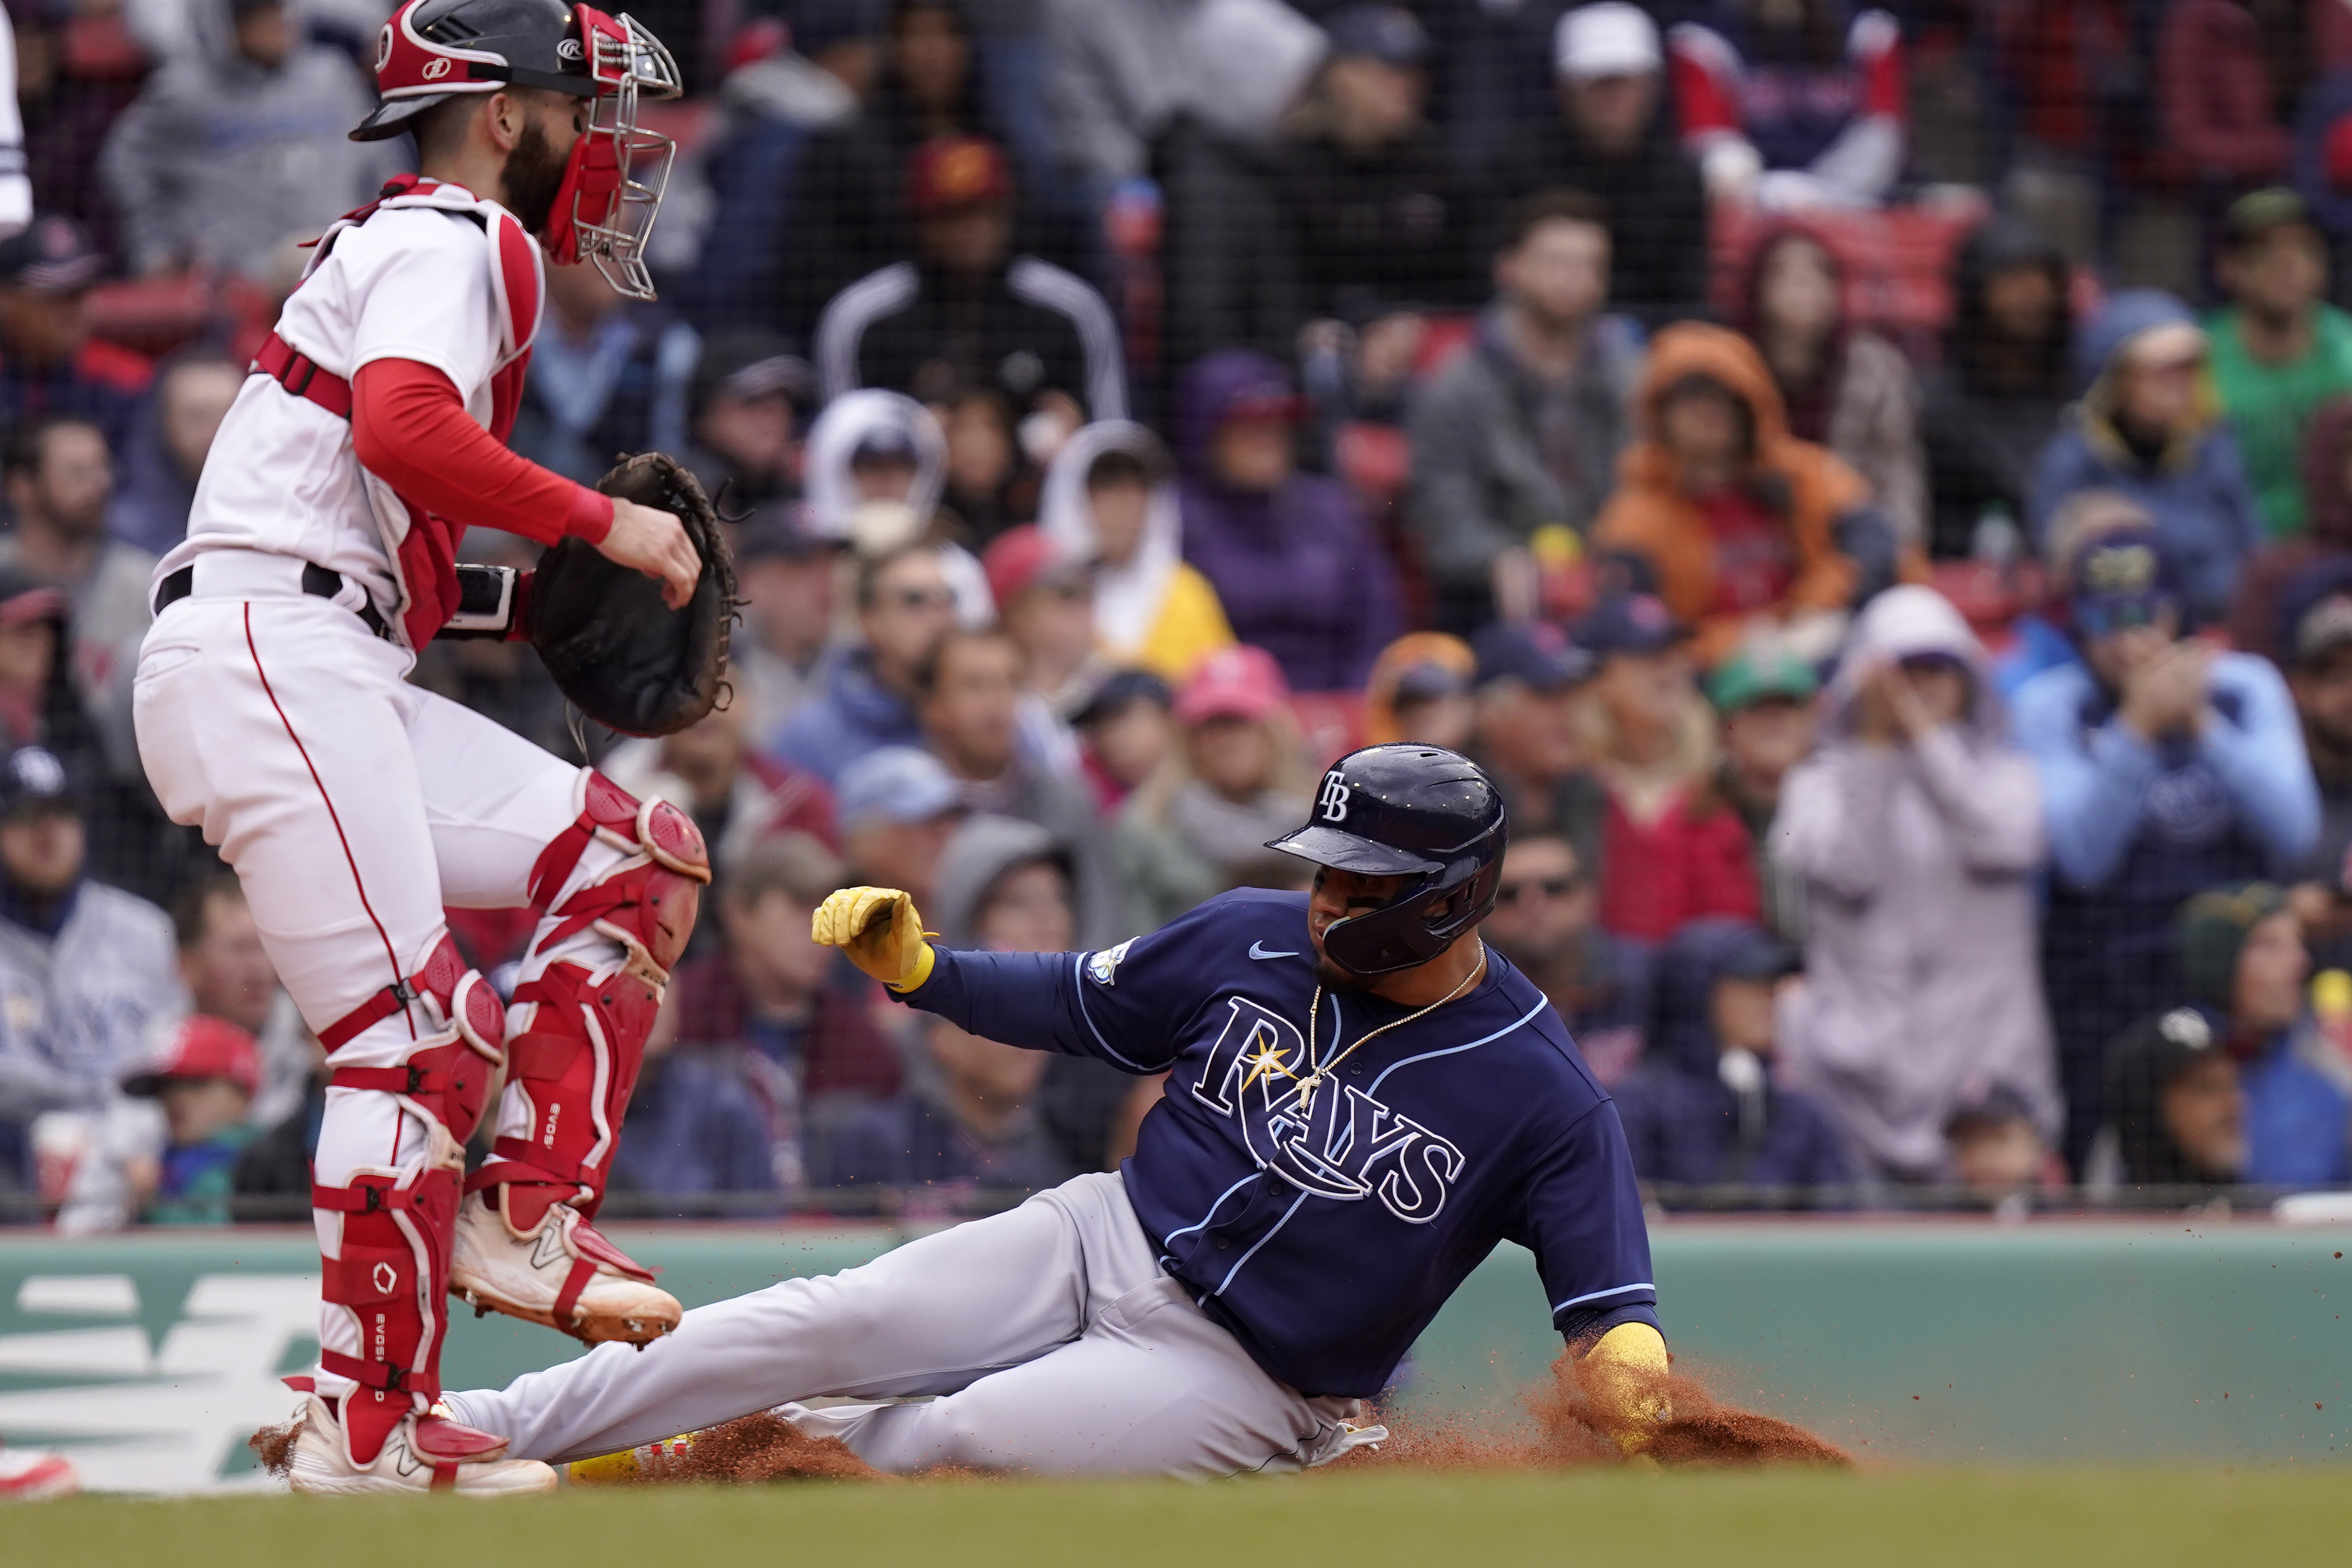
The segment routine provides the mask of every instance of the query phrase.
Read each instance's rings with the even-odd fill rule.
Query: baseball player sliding
[[[675,95],[677,71],[661,45],[633,21],[558,0],[407,0],[384,27],[376,62],[383,103],[352,135],[363,141],[415,132],[422,168],[330,228],[222,426],[195,493],[187,540],[161,563],[134,693],[138,740],[149,777],[174,820],[200,826],[238,874],[278,973],[325,1047],[333,1071],[315,1158],[313,1210],[324,1261],[320,1359],[291,1475],[298,1491],[544,1490],[553,1472],[435,1409],[448,1296],[600,1342],[646,1342],[675,1326],[678,1304],[591,1226],[667,972],[689,934],[708,858],[690,819],[548,755],[487,720],[404,681],[420,645],[448,626],[531,634],[527,578],[462,579],[454,555],[468,523],[522,533],[613,569],[675,610],[709,597],[709,563],[670,512],[582,488],[505,449],[542,301],[541,250],[562,263],[590,257],[625,292],[650,294],[641,258],[671,148],[634,123],[638,97]],[[443,924],[443,908],[524,905],[542,912],[509,1010],[461,959]],[[493,1161],[466,1181],[461,1154],[503,1061]]]
[[[1556,1327],[1584,1362],[1601,1416],[1630,1449],[1664,1411],[1654,1379],[1666,1369],[1636,1182],[1616,1114],[1541,993],[1482,943],[1475,929],[1494,907],[1507,826],[1492,783],[1458,754],[1410,744],[1360,750],[1327,773],[1310,823],[1273,845],[1319,866],[1311,896],[1241,889],[1213,900],[1157,932],[1091,955],[949,952],[931,947],[906,893],[866,887],[834,894],[814,914],[814,931],[905,1001],[987,1037],[1171,1075],[1121,1172],[1084,1175],[1002,1215],[935,1234],[835,1277],[800,1279],[696,1310],[641,1356],[611,1345],[499,1390],[451,1394],[455,1413],[527,1456],[562,1461],[629,1447],[767,1407],[891,1472],[944,1464],[1044,1472],[1154,1472],[1193,1477],[1318,1466],[1365,1439],[1359,1401],[1378,1393],[1440,1306],[1502,1237],[1534,1250]],[[925,1402],[797,1405],[816,1395],[940,1397]]]

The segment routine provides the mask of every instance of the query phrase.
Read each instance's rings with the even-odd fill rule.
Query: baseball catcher
[[[1541,992],[1482,943],[1475,929],[1495,906],[1507,828],[1499,795],[1475,766],[1451,752],[1402,743],[1353,752],[1326,774],[1310,822],[1272,845],[1318,865],[1311,895],[1240,889],[1213,899],[1155,933],[1092,954],[949,952],[931,945],[907,893],[868,887],[836,892],[814,915],[815,940],[839,947],[899,999],[986,1037],[1169,1076],[1122,1170],[1078,1177],[1006,1213],[929,1236],[837,1276],[800,1279],[687,1313],[677,1331],[638,1355],[611,1345],[499,1390],[451,1394],[452,1409],[522,1456],[561,1461],[614,1452],[766,1408],[888,1472],[945,1465],[1054,1473],[1153,1472],[1192,1477],[1316,1467],[1381,1434],[1360,1414],[1456,1286],[1506,1237],[1533,1249],[1551,1310],[1605,1426],[1630,1450],[1656,1432],[1666,1360],[1635,1179],[1617,1115]],[[822,1394],[855,1400],[814,1410],[798,1403]]]
[[[186,541],[160,564],[134,691],[138,742],[149,777],[173,819],[200,826],[238,874],[277,971],[328,1053],[332,1074],[314,1162],[313,1213],[323,1258],[319,1360],[290,1471],[297,1490],[518,1492],[551,1487],[553,1472],[439,1410],[438,1361],[450,1296],[598,1342],[646,1343],[676,1326],[678,1304],[592,1226],[655,1012],[709,874],[703,843],[685,814],[628,794],[404,679],[422,644],[442,633],[532,639],[574,702],[618,728],[656,734],[698,718],[718,694],[733,580],[700,490],[667,458],[637,458],[590,490],[505,448],[542,307],[543,262],[593,262],[624,293],[651,297],[643,256],[674,149],[635,120],[641,100],[677,93],[674,61],[638,23],[562,0],[405,0],[383,28],[375,62],[382,105],[351,134],[362,141],[414,132],[421,168],[330,227],[221,427],[196,490]],[[541,913],[509,1007],[458,954],[443,908],[526,905]],[[458,568],[457,545],[469,524],[507,529],[549,546],[536,574]],[[496,1115],[492,1161],[467,1180],[461,1150],[486,1114]]]

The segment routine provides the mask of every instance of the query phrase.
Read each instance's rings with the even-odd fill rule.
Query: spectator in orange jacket
[[[1733,331],[1710,325],[1681,322],[1658,333],[1636,403],[1643,437],[1620,460],[1620,487],[1595,524],[1598,545],[1645,558],[1673,616],[1696,629],[1691,650],[1701,668],[1712,668],[1760,622],[1789,633],[1808,654],[1832,652],[1849,607],[1895,579],[1895,537],[1860,476],[1824,448],[1790,435],[1782,399],[1755,346]]]

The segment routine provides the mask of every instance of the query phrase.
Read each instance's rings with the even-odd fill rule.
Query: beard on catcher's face
[[[506,205],[531,236],[546,236],[553,205],[569,160],[569,148],[558,153],[537,116],[528,118],[509,157],[505,172]]]

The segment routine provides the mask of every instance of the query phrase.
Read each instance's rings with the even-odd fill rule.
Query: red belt
[[[350,382],[325,370],[292,347],[273,331],[255,357],[255,368],[278,383],[288,393],[309,401],[345,421],[352,417],[352,395]]]

